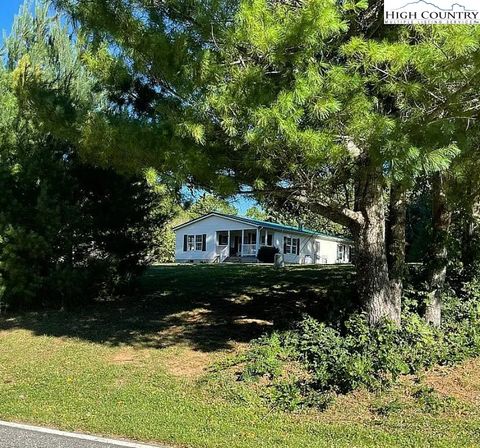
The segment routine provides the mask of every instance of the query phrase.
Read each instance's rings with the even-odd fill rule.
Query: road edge
[[[63,431],[55,429],[18,423],[9,422],[0,420],[0,427],[3,427],[39,433],[59,436],[69,438],[108,444],[120,447],[129,448],[174,448],[166,445],[151,445],[138,442],[108,438],[87,434]]]

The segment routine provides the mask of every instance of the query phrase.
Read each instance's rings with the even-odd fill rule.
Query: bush
[[[344,334],[334,329],[307,317],[299,324],[296,331],[298,335],[297,353],[313,378],[312,386],[317,390],[344,393],[363,386],[373,389],[390,383],[396,379],[399,375],[408,371],[408,367],[397,348],[398,331],[389,323],[378,327],[370,327],[362,315],[355,315],[345,323],[346,330]]]
[[[265,263],[274,263],[275,254],[279,253],[279,249],[275,247],[265,246],[261,246],[263,247],[260,247],[257,254],[257,258],[260,262]]]
[[[282,362],[289,358],[289,345],[284,342],[284,335],[275,332],[269,336],[261,338],[252,344],[251,350],[248,353],[246,359],[247,360],[245,368],[242,374],[242,379],[248,379],[262,376],[266,376],[270,379],[276,378],[280,375],[282,367]]]
[[[448,408],[455,404],[455,400],[451,397],[442,396],[437,393],[433,388],[426,386],[420,386],[413,394],[413,396],[421,406],[424,411],[431,414],[437,414],[444,411]]]
[[[354,314],[345,322],[342,331],[306,316],[291,330],[281,333],[276,332],[253,342],[251,348],[243,358],[244,372],[249,379],[261,377],[269,379],[269,392],[266,396],[270,403],[285,409],[306,406],[325,407],[335,394],[348,392],[361,387],[376,390],[392,385],[401,374],[416,373],[437,364],[453,364],[469,357],[480,355],[480,304],[478,300],[478,289],[470,284],[472,290],[468,299],[445,297],[444,326],[440,329],[434,329],[415,313],[407,310],[403,316],[401,329],[387,322],[375,327],[369,326],[363,314]],[[293,375],[291,367],[292,363],[297,366]]]
[[[2,307],[30,309],[45,307],[65,307],[87,302],[97,297],[127,292],[146,264],[154,230],[165,219],[155,212],[156,196],[142,178],[127,178],[107,169],[92,167],[85,164],[64,144],[51,140],[48,145],[39,144],[12,159],[22,163],[23,169],[29,171],[29,176],[19,174],[5,164],[0,170],[0,189],[2,193],[0,200],[0,286]]]

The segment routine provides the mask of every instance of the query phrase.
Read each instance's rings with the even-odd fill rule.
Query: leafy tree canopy
[[[386,26],[382,25],[382,1],[288,0],[207,0],[203,1],[97,0],[56,0],[56,4],[67,12],[80,26],[86,46],[83,60],[108,89],[109,114],[91,114],[81,127],[82,150],[94,158],[109,160],[124,169],[152,165],[175,180],[226,195],[246,189],[278,209],[305,210],[349,228],[356,242],[359,292],[366,305],[372,322],[387,316],[398,322],[401,287],[392,287],[390,281],[401,278],[402,265],[391,260],[402,258],[401,234],[391,238],[391,248],[385,244],[386,224],[397,230],[394,217],[401,222],[402,213],[397,211],[418,176],[465,170],[461,155],[469,159],[476,144],[469,131],[475,129],[479,105],[476,87],[480,74],[480,31],[478,27]],[[391,188],[389,222],[385,217],[385,189]]]
[[[169,217],[157,205],[162,196],[141,177],[124,177],[110,169],[87,165],[81,158],[72,136],[79,135],[77,124],[92,111],[99,111],[103,104],[94,79],[83,67],[80,61],[80,50],[58,19],[49,15],[48,4],[38,3],[33,17],[28,4],[23,7],[5,44],[5,58],[0,65],[0,232],[0,304],[16,307],[67,306],[115,292],[131,283],[147,261],[154,229]],[[36,107],[42,103],[43,113]],[[54,135],[55,123],[59,126]]]

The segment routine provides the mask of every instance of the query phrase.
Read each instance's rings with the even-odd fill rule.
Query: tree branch
[[[238,193],[252,196],[259,195],[271,195],[281,200],[283,204],[290,202],[294,202],[300,204],[305,208],[337,223],[351,229],[359,226],[364,223],[363,215],[359,212],[354,211],[340,204],[335,203],[331,201],[325,202],[307,196],[306,194],[299,192],[298,188],[289,188],[265,190],[255,190],[241,191]]]
[[[339,204],[329,203],[325,203],[308,198],[305,196],[294,196],[294,200],[300,203],[311,211],[319,214],[324,217],[349,228],[356,227],[363,224],[364,219],[361,213],[354,211]]]

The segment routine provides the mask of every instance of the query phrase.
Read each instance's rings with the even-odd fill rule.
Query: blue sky
[[[0,0],[0,44],[3,39],[3,32],[10,33],[10,32],[14,17],[18,13],[20,6],[25,2],[22,0]],[[240,215],[244,215],[247,209],[256,203],[252,200],[248,198],[242,196],[232,199],[232,203],[238,210]]]
[[[248,208],[253,207],[251,206],[257,205],[255,201],[251,199],[244,197],[239,197],[232,201],[232,203],[237,209],[240,215],[244,215]]]
[[[20,7],[23,3],[23,0],[1,0],[0,11],[0,41],[3,40],[3,33],[5,30],[8,34],[10,32],[14,17],[18,12]]]
[[[258,205],[254,200],[244,196],[245,195],[238,195],[229,201],[238,211],[238,215],[244,215],[249,208],[253,206]],[[192,194],[186,189],[184,189],[184,193],[187,197],[196,198],[202,195],[202,191],[196,191]]]

